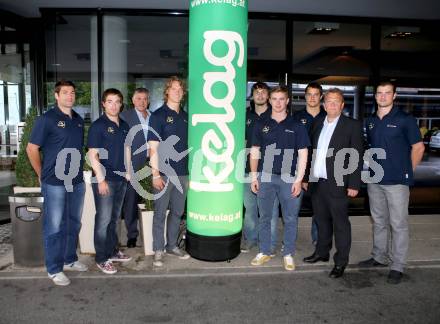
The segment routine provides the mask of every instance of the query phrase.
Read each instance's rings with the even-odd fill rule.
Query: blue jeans
[[[45,254],[45,262],[48,274],[54,274],[63,271],[64,264],[69,264],[78,260],[77,254],[78,236],[81,226],[81,218],[82,214],[85,190],[85,186],[83,182],[73,186],[73,192],[67,192],[64,186],[51,185],[46,183],[42,183],[42,194],[44,198],[43,213],[43,234]]]
[[[244,183],[244,198],[245,214],[243,227],[243,231],[244,239],[248,245],[252,246],[254,245],[258,245],[258,216],[257,195],[251,191],[250,184]],[[275,253],[277,244],[277,233],[278,235],[277,227],[279,215],[279,202],[277,198],[275,198],[273,206],[271,225],[271,252]]]
[[[102,263],[106,261],[117,252],[118,239],[117,235],[116,226],[117,221],[121,214],[127,183],[125,180],[120,181],[107,181],[109,189],[109,195],[100,195],[98,191],[98,184],[93,182],[92,186],[96,210],[94,232],[94,244],[96,253],[95,260],[98,263]]]
[[[138,228],[138,211],[139,213],[138,205],[142,199],[130,183],[127,183],[127,187],[125,196],[124,200],[123,209],[124,219],[127,230],[127,240],[133,239],[137,239],[139,233]]]
[[[257,201],[260,214],[259,226],[260,252],[266,255],[270,255],[271,241],[271,223],[273,207],[273,203],[276,198],[280,201],[283,220],[284,222],[284,233],[283,242],[284,242],[283,257],[290,254],[293,256],[295,252],[296,239],[297,235],[297,229],[298,215],[300,208],[303,191],[298,197],[292,197],[291,192],[292,184],[284,182],[279,175],[272,175],[272,182],[260,182],[260,187],[257,196]]]
[[[167,221],[167,241],[166,250],[170,251],[176,247],[179,233],[181,220],[184,210],[186,197],[188,186],[188,176],[178,176],[178,178],[174,178],[174,182],[179,181],[184,192],[180,192],[176,186],[170,181],[167,186],[164,193],[159,198],[155,200],[154,206],[153,227],[153,251],[163,251],[165,247],[164,237],[165,223],[165,218]],[[169,207],[170,212],[166,219],[166,212]],[[154,194],[158,193],[157,189],[153,189]],[[166,182],[167,178],[163,176],[164,181]]]

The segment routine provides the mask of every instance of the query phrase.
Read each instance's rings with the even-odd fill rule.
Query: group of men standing
[[[279,86],[270,89],[265,83],[258,82],[251,88],[254,108],[246,113],[246,147],[251,150],[246,169],[252,183],[245,184],[244,197],[245,212],[242,251],[247,252],[258,244],[259,252],[251,263],[256,266],[266,263],[276,254],[277,240],[277,226],[280,204],[284,227],[282,255],[285,270],[295,270],[294,258],[299,210],[304,193],[310,194],[313,208],[312,236],[316,251],[303,262],[328,261],[334,236],[336,250],[331,278],[341,277],[348,263],[351,243],[351,227],[348,216],[348,199],[357,195],[360,190],[364,148],[362,123],[343,115],[344,97],[341,90],[333,87],[324,93],[320,84],[310,83],[305,90],[306,108],[292,116],[288,110],[289,96],[287,87]],[[180,223],[183,214],[188,184],[187,134],[188,116],[181,106],[185,93],[185,85],[178,77],[170,77],[164,86],[164,104],[153,113],[149,113],[149,91],[144,88],[135,89],[132,99],[134,109],[123,111],[123,96],[119,90],[111,88],[104,91],[101,101],[103,113],[90,127],[86,145],[94,176],[92,186],[96,209],[94,236],[97,267],[107,275],[118,272],[113,262],[128,262],[131,258],[119,249],[116,225],[118,217],[123,213],[127,230],[127,248],[135,247],[138,235],[138,204],[140,197],[130,182],[147,163],[151,166],[153,190],[156,195],[153,222],[153,266],[163,267],[164,253],[186,259],[190,256],[176,245]],[[79,261],[76,253],[85,189],[82,175],[84,120],[72,109],[75,101],[75,85],[69,81],[59,81],[55,87],[56,106],[37,119],[27,149],[30,161],[40,180],[44,199],[44,213],[43,230],[46,265],[49,277],[58,285],[68,285],[70,281],[63,271],[87,271],[88,267]],[[377,113],[365,122],[369,147],[383,149],[387,157],[375,159],[385,173],[377,183],[368,183],[368,191],[374,227],[374,244],[371,258],[360,263],[364,267],[384,266],[391,260],[388,282],[400,283],[408,249],[408,211],[409,187],[413,182],[413,170],[423,157],[423,145],[415,119],[392,105],[397,93],[393,84],[387,82],[379,84],[376,91]],[[177,158],[161,157],[166,141],[176,135],[179,140],[172,145]],[[71,173],[74,166],[78,171],[69,186],[58,175]],[[389,228],[392,233],[391,251],[387,250]],[[60,156],[66,149],[70,152],[60,165]],[[166,172],[166,168],[173,169],[172,173]]]
[[[105,274],[117,273],[114,263],[131,261],[131,257],[120,250],[116,227],[118,219],[123,213],[127,229],[127,248],[135,247],[138,234],[138,204],[141,198],[131,181],[150,160],[154,193],[162,192],[155,201],[153,228],[154,255],[154,266],[163,266],[163,251],[185,260],[190,256],[177,247],[177,239],[186,196],[188,171],[186,158],[168,161],[179,179],[169,179],[162,169],[159,154],[163,142],[172,135],[179,135],[179,142],[172,148],[178,153],[183,153],[187,148],[187,115],[180,106],[185,92],[184,82],[175,76],[166,81],[164,89],[164,105],[151,114],[148,110],[149,102],[149,91],[144,88],[135,89],[132,99],[134,108],[123,112],[123,95],[118,89],[110,88],[103,92],[101,102],[103,113],[89,128],[86,145],[84,141],[84,121],[73,109],[75,101],[75,85],[70,81],[59,81],[55,86],[56,105],[37,119],[26,150],[30,161],[40,181],[44,199],[43,216],[43,234],[46,266],[49,278],[57,285],[69,285],[70,281],[63,271],[88,271],[88,266],[78,260],[77,249],[85,191],[83,176],[83,146],[87,148],[87,152],[93,172],[92,187],[96,210],[94,232],[95,259],[97,267]],[[66,184],[62,176],[74,174],[71,184]],[[166,211],[169,207],[170,212],[166,218]],[[164,239],[166,221],[166,244]]]
[[[374,160],[384,173],[377,181],[367,181],[369,199],[373,225],[373,244],[372,257],[359,263],[359,267],[382,267],[390,265],[387,282],[397,284],[401,282],[409,245],[408,220],[409,186],[413,185],[413,171],[423,156],[424,148],[419,129],[414,118],[395,107],[396,89],[391,82],[382,82],[376,88],[375,96],[377,105],[377,112],[365,122],[368,143],[364,143],[362,123],[343,115],[344,97],[341,89],[333,88],[324,92],[318,83],[310,83],[305,89],[306,109],[290,115],[287,108],[289,100],[287,89],[283,87],[268,88],[264,83],[255,83],[252,89],[252,97],[256,108],[248,110],[246,134],[247,146],[251,151],[248,171],[252,180],[249,190],[245,189],[245,212],[242,252],[247,252],[257,243],[260,251],[251,262],[252,265],[261,265],[269,261],[275,254],[278,207],[280,203],[284,226],[282,254],[285,270],[295,270],[294,258],[298,215],[304,190],[311,196],[313,213],[311,234],[315,252],[302,260],[307,263],[328,262],[334,238],[335,243],[334,266],[329,275],[332,279],[342,277],[348,264],[351,244],[351,226],[348,215],[348,198],[357,196],[361,187],[361,174],[363,166],[364,147],[381,150],[385,155],[378,154]],[[392,245],[388,247],[389,231],[391,235]]]

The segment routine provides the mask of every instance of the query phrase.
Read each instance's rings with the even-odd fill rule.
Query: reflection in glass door
[[[0,156],[11,156],[17,155],[19,139],[17,132],[18,127],[23,120],[27,111],[31,104],[31,85],[30,81],[29,44],[0,44]]]

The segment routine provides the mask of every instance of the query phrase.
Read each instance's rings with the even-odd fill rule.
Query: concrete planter
[[[154,255],[153,246],[153,238],[152,233],[153,219],[154,211],[150,211],[145,209],[145,204],[138,204],[139,210],[139,218],[141,230],[142,240],[143,238],[144,255]],[[165,219],[164,238],[166,244],[166,225],[167,223]],[[169,213],[167,210],[167,217]]]
[[[91,181],[92,175],[92,171],[84,171],[85,193],[83,211],[81,221],[81,229],[79,235],[79,242],[80,252],[83,254],[95,254],[94,241],[94,231],[95,215],[96,211],[92,188]]]
[[[14,194],[23,193],[39,193],[41,192],[41,188],[39,187],[28,187],[14,186],[13,189]]]

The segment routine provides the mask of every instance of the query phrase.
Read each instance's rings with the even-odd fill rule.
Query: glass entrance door
[[[18,151],[18,146],[20,138],[18,129],[19,129],[27,111],[31,105],[31,86],[30,73],[29,44],[24,44],[20,43],[14,44],[7,44],[1,43],[0,46],[0,156],[5,157],[16,156]]]

